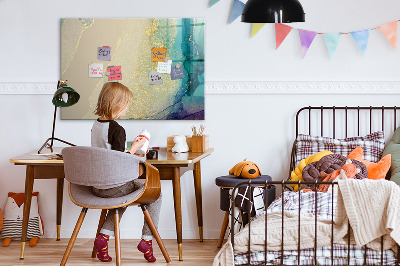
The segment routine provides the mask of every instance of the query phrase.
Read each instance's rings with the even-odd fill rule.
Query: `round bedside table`
[[[248,179],[234,176],[235,175],[228,175],[226,176],[221,176],[216,178],[215,181],[216,185],[220,187],[220,209],[225,212],[225,214],[217,247],[220,248],[224,239],[229,220],[230,210],[230,190],[240,183],[250,181],[248,180],[255,181],[261,181],[265,182],[266,180],[273,181],[271,177],[267,175],[262,175],[256,178],[252,179]],[[275,197],[275,186],[270,185],[270,188],[267,188],[268,192],[267,206],[274,201]]]

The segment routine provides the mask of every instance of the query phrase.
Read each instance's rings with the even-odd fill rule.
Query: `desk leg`
[[[196,163],[195,162],[193,171],[194,181],[195,192],[198,222],[199,230],[200,242],[203,242],[203,225],[202,206],[202,199],[201,180],[201,174],[200,161]]]
[[[178,249],[179,257],[179,261],[182,261],[182,222],[181,201],[181,197],[180,176],[180,168],[178,167],[174,167],[173,170],[174,171],[173,184],[174,205],[175,213],[176,226],[177,236]]]
[[[64,182],[64,178],[58,178],[57,181],[57,222],[57,241],[60,241],[60,234],[61,224],[62,212],[63,194]]]
[[[24,200],[23,219],[22,225],[21,242],[21,250],[20,259],[24,259],[24,254],[26,242],[26,240],[28,228],[29,217],[31,204],[32,193],[34,181],[34,166],[30,165],[27,165],[26,173],[25,188]]]

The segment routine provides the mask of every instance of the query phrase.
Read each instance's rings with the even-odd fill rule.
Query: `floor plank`
[[[68,243],[69,239],[61,239],[61,241],[55,241],[55,239],[40,239],[36,247],[26,247],[24,260],[19,260],[20,248],[20,242],[16,241],[12,241],[9,247],[4,247],[0,246],[0,256],[1,260],[0,265],[4,266],[19,265],[59,265]],[[204,242],[199,242],[199,240],[189,240],[185,239],[183,242],[183,261],[178,261],[178,253],[176,240],[163,240],[172,261],[170,264],[166,263],[156,242],[153,243],[154,253],[157,260],[155,264],[160,265],[186,265],[190,266],[195,265],[212,265],[213,259],[219,250],[217,247],[217,240],[204,240]],[[93,245],[93,240],[89,239],[77,239],[70,255],[67,265],[114,265],[114,261],[112,263],[103,263],[96,259],[91,258],[91,253]],[[123,265],[130,265],[149,266],[150,264],[143,258],[143,254],[136,249],[136,247],[140,240],[133,240],[121,239],[122,257],[122,261]],[[115,255],[113,239],[110,242],[109,251],[114,260]]]

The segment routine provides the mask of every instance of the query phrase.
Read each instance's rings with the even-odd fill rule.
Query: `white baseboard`
[[[308,81],[223,81],[212,81],[206,82],[205,91],[206,94],[400,94],[400,82],[396,81]],[[51,95],[54,93],[57,83],[46,83],[0,83],[0,94],[47,94]]]

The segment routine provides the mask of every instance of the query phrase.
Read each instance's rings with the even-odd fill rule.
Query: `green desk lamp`
[[[48,138],[39,150],[38,153],[39,155],[45,146],[46,147],[50,148],[51,152],[53,152],[53,141],[56,140],[62,142],[71,146],[75,146],[75,145],[63,140],[54,137],[55,127],[56,115],[57,111],[57,107],[68,107],[73,105],[79,101],[80,96],[75,90],[68,86],[67,85],[67,81],[65,80],[60,80],[58,81],[57,90],[53,96],[52,102],[55,107],[54,113],[53,124],[52,134],[51,138]],[[50,145],[49,141],[51,141]]]

